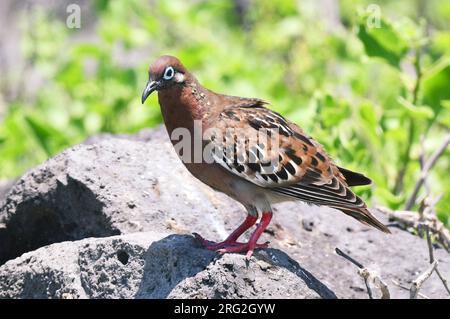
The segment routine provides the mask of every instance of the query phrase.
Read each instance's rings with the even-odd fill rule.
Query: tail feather
[[[369,212],[367,208],[352,208],[350,209],[346,207],[335,207],[335,208],[340,210],[346,214],[356,219],[362,223],[376,228],[381,231],[387,233],[391,233],[391,231],[382,223],[378,220]]]
[[[370,179],[362,174],[357,172],[352,171],[338,166],[339,171],[343,174],[346,180],[347,185],[350,186],[368,185],[372,183],[371,179]]]

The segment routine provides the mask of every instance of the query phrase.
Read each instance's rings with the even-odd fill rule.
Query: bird
[[[258,240],[271,221],[273,215],[272,204],[288,201],[299,201],[312,205],[331,207],[383,232],[390,233],[389,229],[370,213],[364,201],[353,192],[349,187],[370,184],[372,180],[362,174],[336,165],[322,145],[302,130],[299,126],[268,107],[269,103],[262,99],[242,97],[216,93],[202,86],[194,75],[188,71],[178,58],[168,55],[163,55],[156,59],[148,68],[148,80],[141,98],[142,105],[151,93],[156,91],[164,123],[174,148],[179,150],[177,154],[189,172],[199,180],[217,191],[224,193],[244,206],[247,212],[245,220],[222,242],[216,242],[205,239],[197,233],[192,233],[204,248],[222,253],[246,253],[246,258],[250,259],[255,249],[266,248],[269,243],[258,243]],[[239,237],[256,224],[255,229],[247,242],[238,242]],[[179,146],[182,133],[186,133],[185,148]],[[191,150],[197,148],[201,156],[195,156]]]

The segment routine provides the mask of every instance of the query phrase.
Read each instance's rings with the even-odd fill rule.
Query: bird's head
[[[159,91],[168,89],[176,85],[184,84],[188,73],[186,69],[176,57],[165,55],[158,58],[149,68],[149,79],[147,84],[143,92],[142,97],[142,103],[144,103],[148,96],[154,91]]]

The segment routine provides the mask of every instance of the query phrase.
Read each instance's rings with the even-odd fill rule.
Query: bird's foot
[[[257,244],[243,243],[235,241],[228,241],[226,240],[222,242],[215,242],[207,240],[197,233],[193,233],[194,237],[201,243],[203,247],[209,250],[216,251],[222,254],[227,253],[234,253],[247,252],[246,258],[249,259],[252,255],[254,249],[259,248],[267,248],[269,243],[268,242],[261,244]]]
[[[235,253],[246,252],[246,259],[249,260],[253,254],[254,249],[261,248],[267,248],[269,243],[270,242],[266,242],[262,244],[255,243],[253,244],[249,242],[247,243],[242,243],[236,242],[231,245],[218,249],[217,251],[222,254],[227,253]]]
[[[194,237],[199,241],[204,248],[215,251],[223,248],[237,244],[237,242],[233,241],[226,240],[222,242],[216,242],[207,240],[197,233],[193,233]]]

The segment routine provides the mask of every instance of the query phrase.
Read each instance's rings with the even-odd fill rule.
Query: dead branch
[[[429,268],[416,278],[413,282],[410,289],[410,299],[416,299],[420,289],[421,289],[422,285],[431,275],[436,268],[438,263],[436,262],[438,261],[434,261],[429,267]]]
[[[367,287],[369,292],[369,282],[373,282],[374,285],[380,289],[381,293],[381,299],[390,299],[390,293],[387,285],[382,281],[380,277],[376,272],[372,271],[371,271],[367,268],[363,268],[358,270],[358,274],[360,274],[360,276],[364,278]]]
[[[373,299],[373,294],[370,285],[372,283],[378,288],[380,289],[381,293],[381,299],[390,299],[390,293],[388,287],[376,272],[365,267],[360,263],[342,251],[338,248],[335,248],[336,253],[342,257],[346,259],[358,267],[358,273],[364,280],[367,290],[370,299]]]
[[[446,280],[439,270],[437,262],[434,257],[434,249],[432,241],[432,232],[436,237],[438,242],[448,251],[450,240],[450,233],[437,218],[435,212],[435,207],[443,195],[440,195],[433,199],[429,196],[425,197],[421,202],[420,208],[418,214],[413,212],[405,211],[399,211],[395,212],[388,209],[381,209],[380,211],[388,215],[389,219],[398,221],[407,227],[416,230],[422,238],[424,232],[426,236],[430,266],[431,267],[414,281],[410,289],[410,297],[414,299],[417,298],[418,292],[425,280],[427,280],[434,270],[443,284],[446,291],[450,296],[450,290]]]
[[[407,229],[414,230],[418,232],[419,223],[424,221],[420,221],[420,215],[415,212],[409,211],[393,211],[387,208],[380,207],[376,209],[387,216],[388,216],[389,220],[399,223],[402,228]],[[435,215],[427,214],[423,213],[424,217],[427,222],[431,234],[435,237],[437,242],[449,252],[450,252],[450,232],[441,221],[439,221]]]
[[[428,225],[425,224],[426,232],[426,236],[429,253],[430,264],[434,262],[434,251],[431,239],[430,231]]]
[[[343,257],[355,265],[359,268],[361,269],[365,267],[360,263],[342,251],[338,248],[335,248],[335,252],[342,257]]]
[[[391,279],[391,282],[398,287],[404,290],[410,291],[410,288],[406,287],[407,286],[402,285],[398,282],[393,279]],[[430,298],[422,293],[419,292],[418,295],[419,296],[425,299],[430,299]]]
[[[404,154],[402,155],[403,159],[403,165],[399,171],[395,182],[394,191],[395,194],[399,194],[403,190],[404,184],[404,180],[408,166],[410,162],[410,155],[414,140],[415,123],[413,119],[410,119],[409,122],[408,133],[408,137]],[[418,96],[422,78],[423,73],[421,69],[421,48],[419,47],[415,50],[414,69],[415,67],[416,77],[414,87],[412,93],[412,97],[411,104],[416,105],[418,101]]]
[[[429,257],[429,261],[431,265],[435,262],[434,253],[434,248],[432,242],[430,231],[430,221],[436,220],[435,207],[443,195],[441,195],[433,199],[428,196],[421,202],[421,206],[419,210],[420,220],[418,227],[419,232],[422,238],[423,235],[422,232],[424,230],[426,237],[428,249]],[[439,270],[438,266],[436,264],[435,271],[443,284],[446,291],[450,294],[449,288],[447,284],[447,280],[443,277]]]
[[[430,232],[429,227],[428,225],[425,225],[427,242],[428,247],[429,251],[429,255],[430,261],[431,264],[435,262],[434,255],[434,249],[432,244]],[[440,272],[437,266],[437,264],[435,270],[437,274],[444,286],[444,287],[449,295],[450,295],[450,290],[448,286],[447,281]]]
[[[423,135],[421,135],[420,142],[420,154],[419,159],[421,172],[424,169],[426,161],[426,155],[425,140],[425,136]],[[429,184],[426,179],[424,182],[424,186],[426,190],[426,195],[424,196],[429,196],[431,191],[430,188]]]
[[[428,160],[427,159],[421,170],[419,178],[415,185],[412,193],[405,207],[406,210],[410,210],[414,205],[418,194],[422,186],[425,182],[429,172],[435,164],[440,156],[443,154],[447,147],[450,143],[450,133],[447,133],[442,144],[435,151]]]

